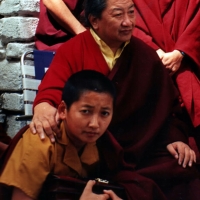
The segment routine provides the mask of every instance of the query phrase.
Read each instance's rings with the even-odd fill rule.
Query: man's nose
[[[99,128],[99,120],[98,116],[94,115],[93,115],[90,120],[89,125],[89,127],[94,128]]]
[[[123,19],[122,24],[124,26],[132,26],[133,24],[133,19],[134,21],[133,17],[131,17],[127,14],[125,14]]]

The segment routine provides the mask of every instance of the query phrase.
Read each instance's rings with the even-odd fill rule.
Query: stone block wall
[[[22,53],[28,50],[31,50],[35,48],[34,43],[34,36],[38,21],[39,9],[39,0],[0,0],[0,123],[4,125],[5,128],[8,135],[12,137],[16,134],[19,129],[27,123],[25,122],[16,121],[15,118],[18,115],[22,115],[24,111],[22,88],[22,81],[20,65],[20,58]]]

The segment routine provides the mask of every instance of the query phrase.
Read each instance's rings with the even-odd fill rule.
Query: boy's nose
[[[94,128],[99,128],[99,123],[98,116],[92,116],[90,122],[89,123],[89,127]]]

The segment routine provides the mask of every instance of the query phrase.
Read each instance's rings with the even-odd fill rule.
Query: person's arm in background
[[[153,41],[152,37],[138,28],[137,26],[134,31],[134,36],[141,38],[147,44],[156,50],[156,52],[161,60],[163,64],[166,68],[170,70],[170,75],[174,74],[180,67],[183,57],[184,57],[179,50],[175,50],[171,52],[166,52],[155,44]]]
[[[179,50],[175,50],[171,52],[164,53],[160,55],[160,51],[163,51],[160,49],[156,51],[162,62],[165,67],[170,70],[170,75],[172,75],[180,68],[183,57],[184,57]]]
[[[38,88],[38,92],[33,105],[33,114],[34,112],[33,118],[30,124],[30,129],[33,134],[38,133],[42,141],[46,135],[51,139],[51,142],[55,142],[54,132],[59,136],[60,132],[58,123],[58,118],[56,118],[57,111],[57,107],[61,99],[62,94],[62,90],[66,81],[71,74],[71,70],[66,61],[65,62],[66,56],[62,53],[67,51],[67,56],[74,57],[70,54],[72,53],[69,49],[65,50],[66,48],[64,44],[63,46],[58,49],[54,58],[50,66],[41,83]]]
[[[47,9],[54,19],[64,28],[69,31],[73,34],[76,35],[86,30],[84,26],[80,23],[72,13],[65,3],[61,0],[42,0],[44,5],[45,5]]]

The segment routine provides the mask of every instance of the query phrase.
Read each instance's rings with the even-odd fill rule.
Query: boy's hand
[[[49,103],[43,102],[35,106],[34,111],[34,115],[32,120],[30,124],[30,129],[33,134],[34,134],[38,133],[42,141],[45,137],[46,134],[50,139],[52,143],[56,141],[55,140],[54,133],[56,133],[59,138],[60,134],[60,131],[58,127],[59,121],[57,114],[57,109],[52,106]]]
[[[112,190],[104,190],[104,193],[109,195],[112,200],[123,200],[117,196]]]
[[[95,181],[93,180],[89,180],[80,198],[80,200],[92,200],[96,199],[101,200],[106,200],[110,198],[108,194],[96,194],[92,192],[92,188],[95,184]]]
[[[196,155],[194,151],[186,144],[182,142],[178,141],[179,142],[175,142],[168,145],[167,146],[168,151],[178,160],[178,164],[183,166],[184,168],[188,165],[190,168],[192,165],[194,161],[196,164]]]

